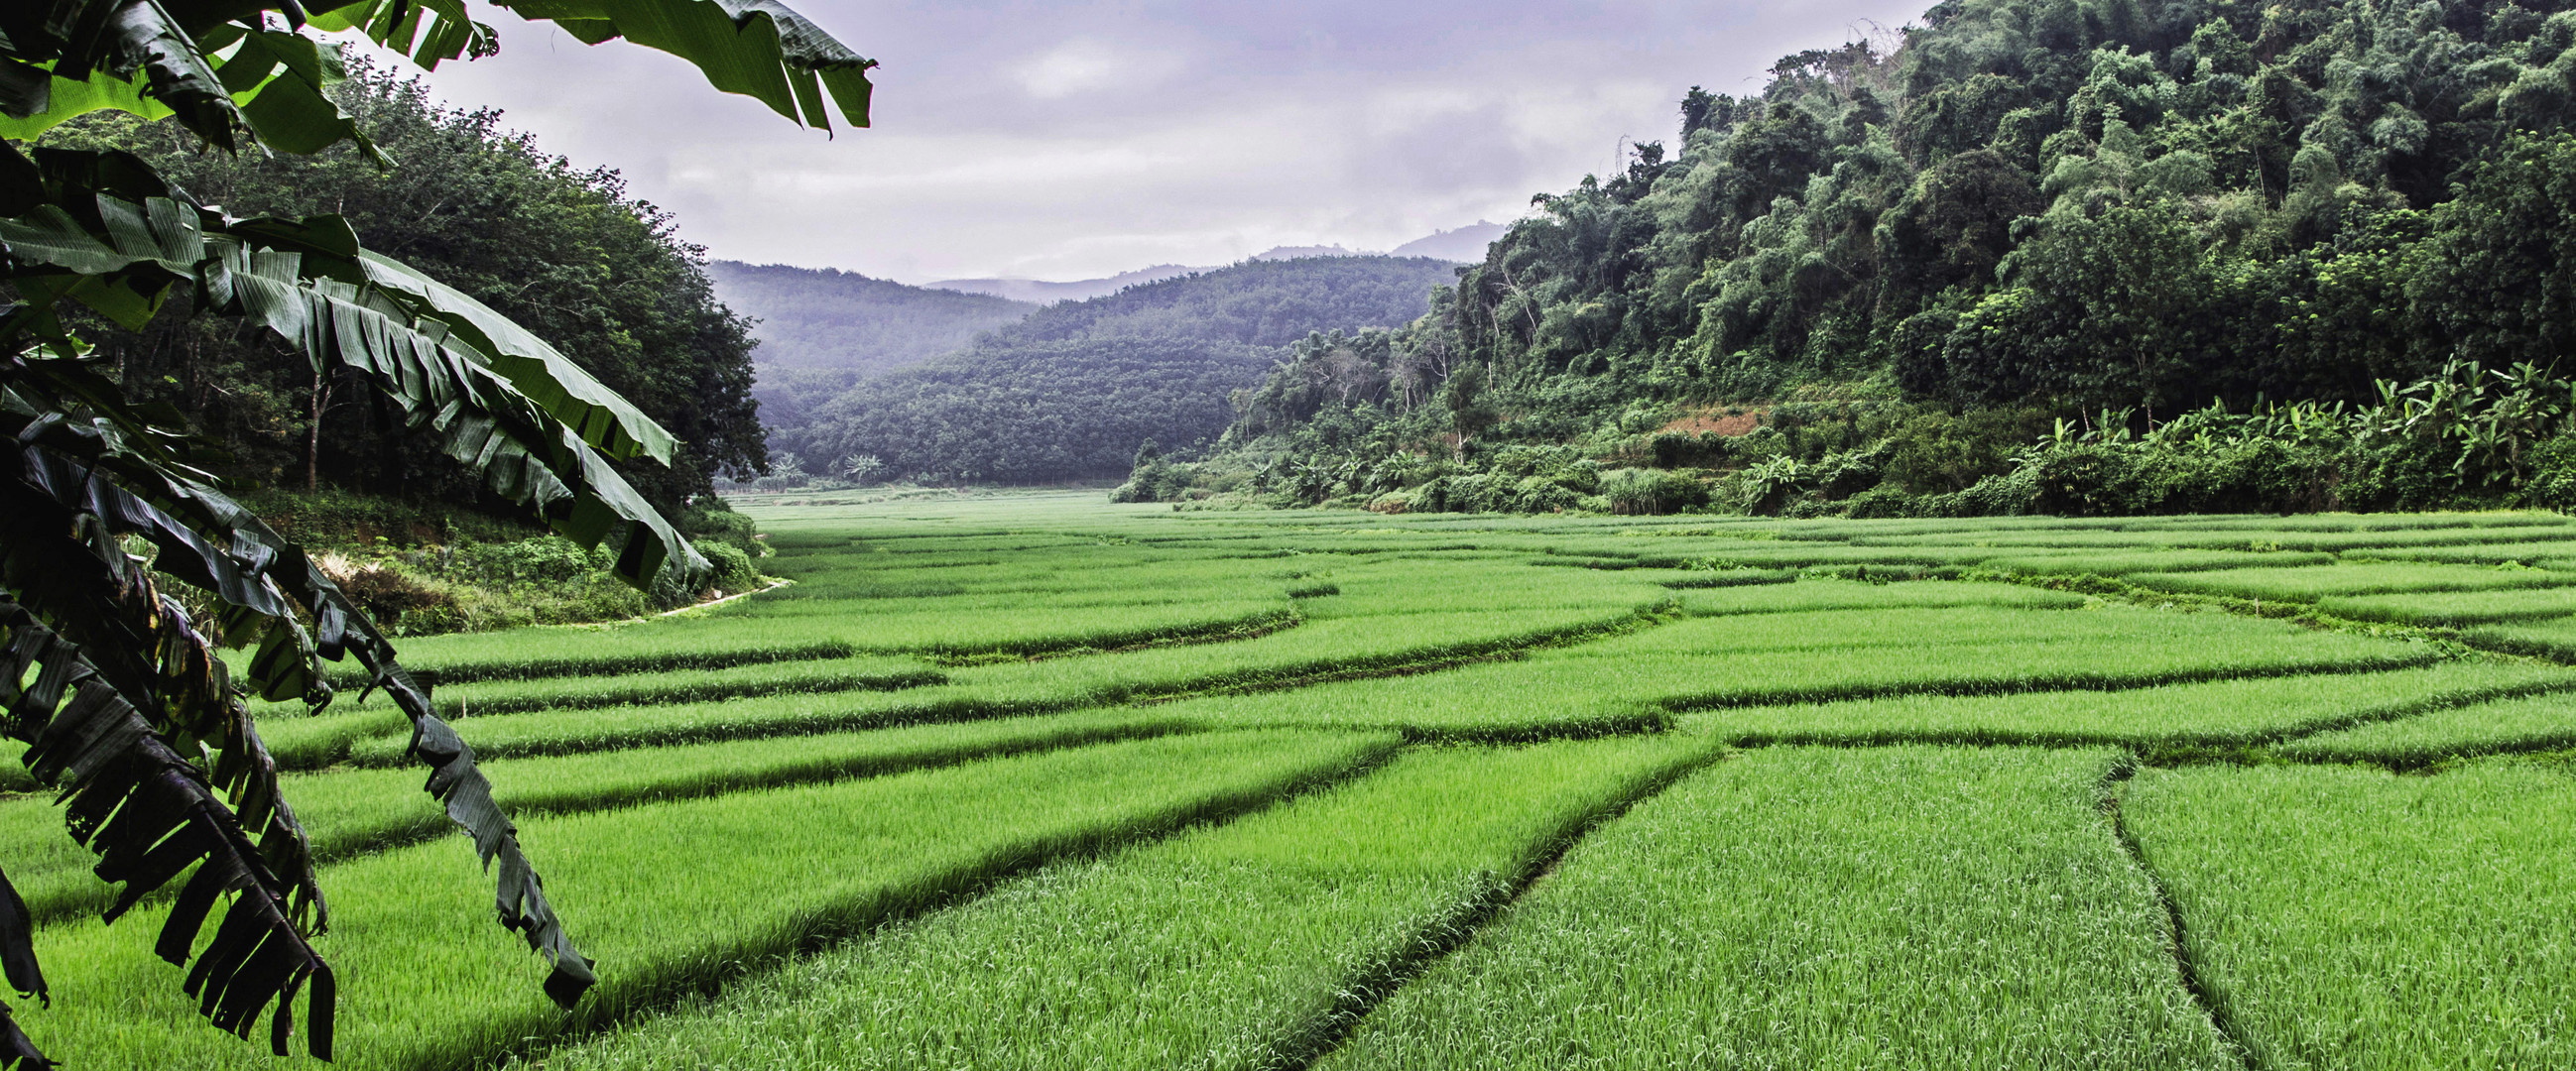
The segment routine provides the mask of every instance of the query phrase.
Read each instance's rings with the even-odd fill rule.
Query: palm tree
[[[24,761],[39,780],[61,788],[71,837],[100,855],[99,876],[125,885],[108,922],[187,873],[155,948],[176,966],[195,959],[182,984],[214,1026],[246,1037],[266,1011],[273,1050],[287,1053],[295,997],[305,993],[307,1050],[331,1056],[332,971],[308,941],[329,923],[309,847],[244,703],[246,694],[324,706],[333,695],[320,663],[350,659],[412,719],[410,755],[431,769],[427,786],[494,869],[499,919],[553,964],[545,991],[568,1008],[595,982],[591,964],[568,938],[474,758],[378,629],[303,552],[228,497],[178,413],[130,402],[59,316],[68,302],[126,327],[140,327],[184,287],[197,313],[237,317],[273,333],[321,373],[345,365],[501,494],[584,546],[612,545],[619,576],[642,587],[667,571],[694,583],[709,564],[616,473],[612,460],[670,461],[674,437],[539,338],[467,296],[362,245],[339,217],[237,218],[196,202],[128,153],[35,148],[31,139],[68,117],[105,108],[173,119],[214,148],[314,153],[345,140],[374,155],[365,133],[332,101],[344,47],[315,33],[350,30],[423,66],[496,51],[493,28],[468,19],[461,0],[365,0],[313,13],[294,0],[54,0],[0,5],[0,274],[16,292],[0,313],[0,669],[0,728],[28,745]],[[620,37],[691,60],[718,90],[745,94],[808,126],[867,125],[870,62],[774,0],[494,0],[594,44]],[[0,874],[0,971],[19,994],[48,999],[24,903]],[[0,1004],[0,1066],[51,1067]],[[218,610],[197,621],[160,589],[164,577],[204,590]],[[239,680],[217,653],[219,645],[248,649]],[[221,902],[221,920],[201,951],[197,938]]]

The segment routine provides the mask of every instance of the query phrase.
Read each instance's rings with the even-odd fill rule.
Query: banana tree
[[[335,991],[330,967],[310,943],[329,923],[310,848],[244,702],[249,695],[322,707],[333,699],[322,663],[350,659],[412,719],[411,756],[430,769],[426,789],[471,838],[495,884],[499,919],[552,964],[545,992],[568,1008],[595,982],[472,756],[381,632],[302,550],[236,503],[206,467],[214,452],[173,410],[131,402],[62,316],[72,306],[135,329],[183,294],[189,314],[231,316],[271,333],[320,374],[348,368],[494,490],[584,546],[612,545],[619,576],[641,587],[668,573],[693,584],[709,564],[619,476],[614,461],[671,461],[675,438],[542,340],[464,294],[372,250],[338,217],[238,218],[196,201],[130,154],[35,146],[43,130],[81,113],[109,108],[176,121],[216,150],[312,153],[347,140],[374,155],[364,130],[333,102],[346,39],[363,38],[423,65],[492,54],[498,38],[457,0],[366,0],[316,12],[292,0],[34,0],[0,6],[0,274],[12,291],[0,313],[0,669],[0,730],[23,742],[33,776],[60,789],[70,836],[99,856],[98,876],[124,885],[107,922],[178,883],[154,949],[187,972],[179,982],[214,1026],[247,1037],[265,1014],[273,1051],[287,1054],[301,995],[307,1052],[329,1059]],[[497,6],[595,44],[620,37],[689,59],[718,90],[753,96],[795,122],[865,126],[872,64],[774,0],[497,0]],[[0,873],[0,972],[20,995],[49,1000],[24,903]],[[0,1005],[0,1067],[52,1066]],[[215,611],[195,619],[161,585],[201,588]]]

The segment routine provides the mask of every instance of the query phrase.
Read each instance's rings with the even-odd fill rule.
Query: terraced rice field
[[[318,944],[340,971],[339,1063],[387,1071],[463,1068],[2247,1068],[2576,1067],[2576,523],[2548,514],[1843,522],[1194,512],[1101,504],[1093,494],[1012,494],[872,507],[793,497],[748,503],[792,585],[712,611],[637,624],[411,640],[402,648],[478,755],[602,984],[566,1015],[539,992],[545,965],[491,923],[489,881],[406,765],[407,723],[379,698],[257,712],[316,845],[335,923]],[[25,896],[55,1000],[16,1011],[47,1051],[77,1067],[274,1068],[283,1062],[207,1027],[151,946],[159,904],[108,928],[95,916],[115,898],[23,772],[0,798],[0,858]]]

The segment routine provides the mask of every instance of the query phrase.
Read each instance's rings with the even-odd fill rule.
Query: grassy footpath
[[[354,1069],[448,1067],[483,1061],[695,991],[832,936],[857,933],[1033,864],[1258,806],[1388,754],[1389,736],[1237,732],[1114,744],[891,777],[521,823],[528,845],[581,948],[602,964],[602,982],[569,1017],[540,995],[544,963],[490,924],[491,888],[461,837],[327,867],[322,878],[336,894],[333,931],[317,944],[340,972],[340,1066]],[[183,976],[149,951],[160,913],[148,908],[109,931],[89,922],[40,928],[36,940],[58,999],[49,1010],[21,1007],[21,1021],[46,1036],[49,1055],[85,1067],[271,1067],[267,1051],[205,1028],[179,985]]]
[[[1575,832],[1707,756],[1699,740],[1650,738],[1517,748],[1416,750],[1366,779],[1239,822],[1096,861],[1056,866],[977,902],[762,977],[734,991],[544,1059],[548,1069],[661,1068],[1217,1068],[1298,1066],[1397,981],[1414,959],[1444,944],[1500,902]]]
[[[2151,885],[2118,844],[2100,805],[2111,753],[1894,748],[1853,751],[1778,749],[1747,753],[1690,778],[1593,835],[1479,937],[1376,1010],[1324,1067],[1528,1069],[1803,1068],[2229,1068],[2231,1049],[2184,989],[2167,946],[2168,921]]]
[[[2427,777],[2345,767],[2209,767],[2141,772],[2122,797],[2124,821],[2187,923],[2187,947],[2201,979],[2238,1036],[2268,1071],[2368,1071],[2422,1068],[2532,1068],[2576,1066],[2576,949],[2567,921],[2576,915],[2576,796],[2564,771],[2488,763]]]

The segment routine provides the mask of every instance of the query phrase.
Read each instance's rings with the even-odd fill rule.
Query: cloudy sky
[[[1904,24],[1927,0],[1715,0],[1699,4],[1626,0],[1323,0],[1319,2],[916,2],[912,0],[790,0],[858,52],[878,59],[873,128],[829,136],[800,128],[747,98],[718,95],[684,62],[621,42],[590,49],[549,26],[473,4],[502,34],[499,57],[442,67],[431,82],[452,105],[496,106],[549,150],[625,172],[635,194],[677,212],[685,236],[724,258],[833,267],[911,282],[984,275],[1063,279],[1100,276],[1157,263],[1222,264],[1282,244],[1381,249],[1443,229],[1519,215],[1534,192],[1558,190],[1612,166],[1621,140],[1670,139],[1687,86],[1744,95],[1776,57]]]

